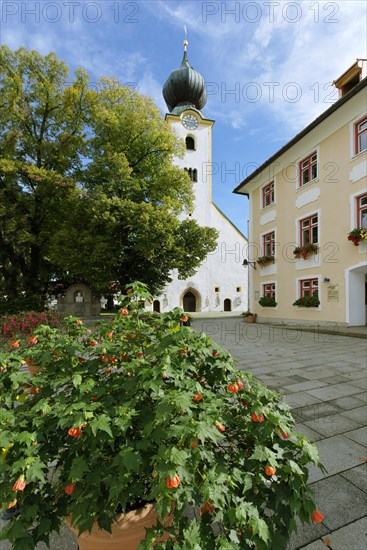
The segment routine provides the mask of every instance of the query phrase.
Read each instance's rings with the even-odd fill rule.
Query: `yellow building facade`
[[[236,193],[248,195],[250,203],[250,224],[248,258],[249,282],[249,307],[258,317],[258,321],[289,322],[310,325],[331,323],[346,326],[365,325],[367,321],[367,96],[366,60],[357,60],[334,84],[339,89],[340,99],[250,175],[235,189]]]

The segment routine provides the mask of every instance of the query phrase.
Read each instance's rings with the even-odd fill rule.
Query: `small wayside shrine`
[[[189,312],[197,312],[244,311],[247,306],[247,282],[246,271],[242,265],[247,248],[247,239],[231,222],[212,201],[212,129],[215,121],[205,118],[201,111],[207,102],[204,77],[189,64],[187,53],[187,43],[185,39],[183,60],[180,67],[172,71],[163,87],[163,95],[169,112],[164,119],[186,143],[186,151],[184,157],[176,160],[176,165],[186,170],[193,183],[194,198],[194,208],[191,215],[200,225],[215,227],[219,233],[216,250],[208,255],[195,274],[189,280],[179,280],[176,273],[172,273],[172,282],[167,285],[162,295],[155,300],[153,305],[154,311],[166,311],[178,306]]]

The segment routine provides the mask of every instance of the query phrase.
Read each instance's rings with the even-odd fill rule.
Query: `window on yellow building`
[[[262,208],[264,208],[274,203],[275,202],[274,185],[274,181],[273,181],[262,188]]]
[[[319,215],[315,214],[311,216],[303,219],[299,221],[300,229],[300,247],[310,243],[314,244],[318,244],[318,216]]]
[[[313,152],[313,153],[304,159],[299,163],[299,174],[300,172],[299,186],[301,187],[306,184],[318,177],[318,171],[317,152]]]
[[[367,116],[365,117],[355,124],[355,154],[362,152],[367,150]]]
[[[265,297],[266,296],[271,297],[275,299],[275,283],[271,283],[269,284],[263,284],[263,291],[262,295]]]
[[[367,226],[367,193],[358,197],[357,198],[357,223],[358,227]]]
[[[311,297],[313,296],[318,297],[318,280],[317,278],[313,278],[311,279],[306,279],[300,280],[300,298]]]
[[[273,231],[263,235],[263,255],[266,256],[274,256],[275,254],[275,232]]]

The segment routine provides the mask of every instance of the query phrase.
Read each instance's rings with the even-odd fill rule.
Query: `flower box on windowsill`
[[[277,306],[277,302],[276,302],[274,297],[270,296],[264,296],[259,299],[259,305],[261,305],[263,307],[275,307]]]
[[[258,264],[260,268],[267,266],[265,265],[273,264],[275,263],[275,259],[274,256],[265,255],[263,256],[258,258],[257,260],[257,264]]]
[[[300,246],[296,247],[293,252],[293,253],[297,259],[303,258],[305,260],[312,254],[317,254],[317,253],[319,249],[318,245],[311,243],[307,243],[307,244]]]
[[[296,306],[306,308],[316,308],[320,305],[320,301],[318,297],[316,296],[307,296],[297,299],[293,304],[293,306]]]
[[[359,246],[360,242],[360,241],[367,242],[367,227],[365,226],[361,226],[363,227],[356,228],[349,232],[348,237],[347,235],[348,240],[352,241],[354,245],[355,246]]]

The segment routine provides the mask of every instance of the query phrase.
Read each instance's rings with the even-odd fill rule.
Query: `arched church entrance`
[[[189,290],[186,290],[182,298],[182,305],[183,309],[187,312],[191,312],[200,311],[200,298],[199,294],[192,289],[187,289]]]
[[[352,326],[367,325],[367,266],[364,262],[363,264],[359,264],[352,267],[346,271],[346,278],[347,290],[346,294],[347,322]]]
[[[153,303],[153,311],[159,313],[160,313],[160,301],[158,300],[154,300]]]
[[[228,298],[224,300],[224,311],[232,311],[232,304],[230,299]]]

